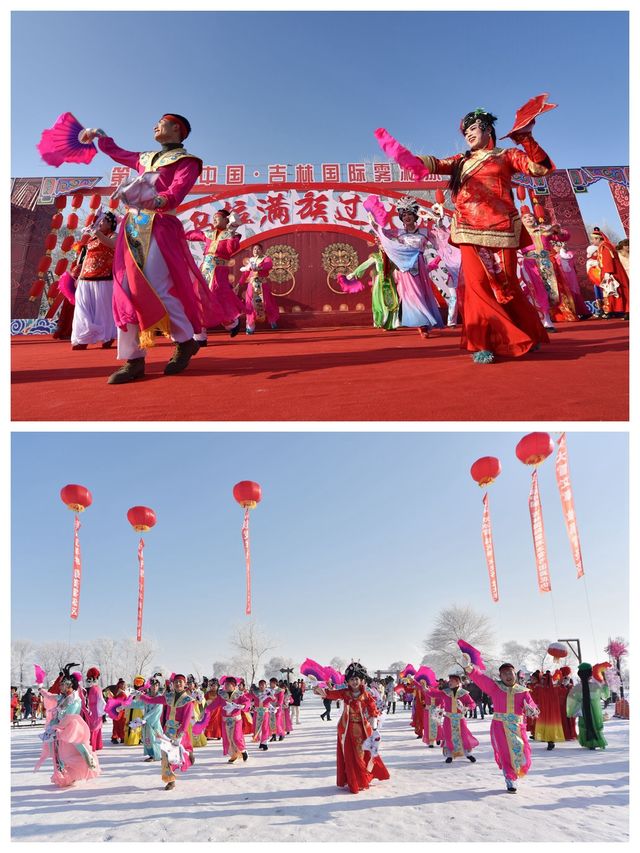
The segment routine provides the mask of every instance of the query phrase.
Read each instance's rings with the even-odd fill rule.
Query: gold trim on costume
[[[512,232],[498,232],[494,230],[488,230],[476,229],[466,225],[459,226],[457,222],[457,213],[454,213],[452,221],[450,234],[452,242],[463,244],[467,243],[494,248],[519,248],[520,238],[522,224],[516,212],[512,215]]]
[[[196,155],[191,154],[183,148],[160,152],[154,151],[141,152],[139,156],[139,162],[145,172],[154,172],[164,166],[170,165],[179,160],[187,157],[201,161]],[[156,156],[156,160],[152,163],[154,156]]]

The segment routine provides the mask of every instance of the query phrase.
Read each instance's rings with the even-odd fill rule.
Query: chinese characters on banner
[[[77,619],[79,614],[79,607],[81,583],[81,556],[78,532],[81,525],[78,517],[76,514],[74,524],[74,539],[73,562],[72,589],[71,609],[70,616],[73,619]]]
[[[566,442],[566,434],[562,433],[558,443],[558,451],[556,459],[556,477],[561,499],[562,508],[566,527],[571,547],[573,558],[577,571],[577,577],[581,578],[584,574],[581,550],[577,526],[572,489],[570,480]]]
[[[488,493],[485,493],[483,500],[484,509],[483,513],[482,530],[482,537],[486,558],[489,575],[491,596],[494,602],[499,601],[497,576],[494,553],[489,507]]]
[[[538,483],[537,471],[535,469],[532,474],[532,484],[529,499],[529,506],[531,521],[538,579],[539,592],[551,592],[551,586],[546,543]]]
[[[141,537],[138,548],[139,574],[138,604],[137,615],[137,641],[142,641],[142,621],[143,615],[144,593],[144,542]]]
[[[251,615],[251,587],[250,564],[249,522],[249,509],[246,507],[242,529],[242,536],[244,549],[245,553],[246,569],[246,614]]]

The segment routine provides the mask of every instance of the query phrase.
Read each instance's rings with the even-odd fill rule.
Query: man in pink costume
[[[228,763],[234,764],[240,756],[244,762],[249,757],[246,751],[242,720],[243,712],[249,709],[251,702],[250,697],[238,688],[238,683],[236,679],[230,676],[224,680],[224,690],[219,691],[217,698],[211,701],[207,707],[201,720],[192,727],[195,735],[206,729],[210,716],[217,707],[222,707],[222,737],[223,755],[229,755]]]
[[[284,716],[284,700],[285,696],[284,691],[278,684],[278,680],[272,677],[270,680],[270,689],[272,693],[274,701],[271,711],[270,718],[271,723],[270,728],[272,735],[269,741],[282,741],[285,735]]]
[[[99,685],[100,672],[98,668],[92,667],[88,669],[86,676],[86,684],[85,699],[83,711],[83,717],[89,726],[91,747],[94,752],[103,749],[102,730],[102,718],[105,708],[105,702],[102,691]]]
[[[175,788],[176,779],[175,770],[179,769],[184,773],[194,762],[193,748],[190,738],[189,729],[193,716],[193,700],[191,696],[186,690],[186,677],[182,674],[176,674],[173,678],[173,692],[153,696],[147,693],[140,693],[139,698],[146,703],[164,705],[167,712],[163,725],[164,735],[171,740],[174,745],[180,745],[182,749],[182,760],[180,764],[173,764],[169,762],[167,752],[161,747],[161,758],[162,780],[165,784],[165,790],[171,790]]]
[[[167,376],[183,372],[199,347],[192,337],[204,327],[217,324],[206,285],[190,253],[176,210],[196,182],[202,170],[202,161],[185,150],[182,143],[192,129],[185,117],[167,113],[156,123],[154,130],[155,140],[163,146],[160,151],[132,152],[122,149],[100,129],[84,130],[81,141],[88,142],[98,137],[98,147],[115,161],[136,170],[142,176],[149,176],[146,183],[140,177],[136,180],[145,185],[144,194],[152,196],[138,208],[131,208],[119,232],[114,259],[114,315],[118,329],[118,358],[125,360],[126,364],[109,378],[110,385],[134,381],[144,375],[146,350],[154,344],[154,334],[158,331],[176,342],[176,349],[164,372]]]
[[[466,757],[470,762],[475,763],[476,759],[471,753],[474,748],[478,746],[478,740],[471,734],[464,717],[465,709],[474,710],[475,703],[467,691],[461,687],[461,677],[454,673],[448,676],[448,687],[431,693],[441,700],[444,707],[443,740],[443,753],[445,757],[445,763],[449,764],[457,757]]]
[[[531,753],[524,720],[524,715],[535,716],[538,710],[527,688],[518,684],[516,672],[512,664],[503,663],[499,669],[500,681],[495,681],[482,673],[476,666],[472,665],[468,654],[462,652],[460,662],[467,673],[469,678],[491,697],[494,709],[490,730],[491,741],[496,762],[505,777],[507,792],[516,793],[516,780],[528,772],[531,761]]]
[[[241,237],[236,233],[237,224],[231,221],[230,211],[221,208],[214,215],[213,229],[208,229],[209,235],[202,230],[193,230],[186,233],[187,240],[202,242],[206,243],[203,261],[200,269],[216,302],[217,308],[221,313],[221,322],[229,332],[231,338],[239,332],[239,318],[244,312],[244,306],[241,300],[233,290],[230,279],[229,267],[232,256],[238,251]],[[206,346],[206,328],[195,336],[200,346]]]
[[[263,679],[258,682],[258,688],[257,692],[252,692],[251,697],[253,705],[254,730],[253,741],[259,741],[259,748],[264,751],[268,750],[267,742],[270,735],[269,708],[274,701],[271,691],[267,689],[266,681]]]
[[[264,253],[264,249],[261,243],[256,243],[252,249],[252,256],[241,269],[240,285],[246,284],[245,304],[246,320],[246,334],[254,334],[257,320],[268,322],[272,329],[276,329],[279,316],[279,309],[268,282],[269,273],[273,265],[272,259]]]

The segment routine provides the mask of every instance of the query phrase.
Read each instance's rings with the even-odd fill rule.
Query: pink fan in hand
[[[524,128],[535,121],[536,118],[543,113],[556,108],[556,104],[546,103],[549,93],[543,93],[531,99],[517,111],[513,126],[507,135],[499,138],[504,139],[516,134]]]
[[[480,651],[464,640],[460,639],[457,643],[462,652],[468,654],[471,660],[471,662],[479,671],[485,671],[486,667],[482,658]]]
[[[386,155],[392,159],[403,168],[411,171],[416,180],[422,180],[427,178],[430,173],[420,158],[403,146],[383,128],[378,128],[374,134],[380,146]]]
[[[389,213],[384,206],[378,197],[374,195],[370,195],[364,200],[363,205],[364,209],[371,215],[380,227],[385,227],[389,218]]]
[[[362,291],[365,289],[365,285],[361,281],[357,279],[353,281],[348,279],[344,274],[339,274],[337,277],[337,281],[342,291],[346,293],[357,293]]]
[[[97,153],[97,149],[93,143],[81,143],[78,136],[85,128],[69,111],[59,116],[52,128],[43,130],[40,142],[36,146],[42,158],[47,164],[57,167],[64,163],[80,163],[89,164]]]

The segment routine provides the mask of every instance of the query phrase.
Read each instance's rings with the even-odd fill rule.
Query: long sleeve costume
[[[443,739],[443,754],[447,757],[455,758],[469,755],[474,748],[478,746],[478,740],[471,734],[463,714],[466,709],[473,710],[475,703],[467,691],[463,687],[454,688],[447,687],[442,690],[434,690],[430,693],[442,702],[444,709],[444,720],[442,729]]]
[[[238,249],[240,242],[240,237],[233,229],[211,228],[206,231],[198,230],[193,230],[186,233],[187,240],[205,243],[204,257],[200,269],[209,289],[213,293],[221,314],[220,322],[227,328],[233,327],[236,323],[237,319],[244,311],[244,306],[241,299],[234,293],[231,283],[229,262]]]
[[[215,709],[220,708],[222,716],[222,746],[224,755],[230,755],[231,759],[235,759],[240,754],[245,751],[245,744],[242,715],[250,706],[251,702],[250,696],[237,689],[232,692],[220,690],[217,697],[208,704],[201,720],[193,725],[193,731],[196,735],[205,730]]]
[[[581,746],[590,749],[600,748],[605,750],[607,743],[603,733],[604,725],[602,707],[602,701],[610,696],[610,691],[607,683],[601,683],[592,678],[588,681],[588,691],[586,695],[583,691],[583,684],[579,683],[572,687],[567,697],[567,716],[572,717],[578,717],[578,741]]]
[[[185,691],[178,695],[174,692],[155,696],[143,694],[139,697],[146,704],[164,706],[167,712],[163,725],[163,734],[174,741],[179,741],[184,750],[182,764],[169,764],[165,751],[161,751],[162,767],[162,780],[167,783],[175,781],[175,770],[179,768],[183,773],[191,766],[192,746],[189,733],[189,727],[192,721],[193,713],[193,701],[189,693]]]
[[[537,708],[527,688],[517,684],[509,687],[500,681],[495,681],[473,666],[466,668],[467,675],[485,693],[491,697],[494,709],[490,729],[490,734],[495,760],[507,780],[514,781],[528,772],[531,762],[531,752],[524,719],[525,713],[535,714]]]
[[[89,727],[90,733],[90,741],[91,747],[94,752],[103,748],[102,732],[103,716],[105,705],[103,694],[101,689],[96,683],[88,688],[85,694],[85,706],[83,712],[83,716]]]
[[[97,236],[87,242],[86,251],[81,268],[78,272],[75,294],[75,310],[73,316],[71,339],[72,345],[113,341],[116,337],[116,326],[113,313],[113,265],[114,249],[103,243]]]
[[[563,742],[565,739],[563,721],[566,705],[562,689],[554,683],[550,673],[545,673],[540,680],[531,690],[531,695],[534,702],[538,707],[540,712],[535,721],[534,740],[548,743]]]
[[[626,271],[620,260],[618,253],[611,242],[603,240],[598,248],[597,257],[598,264],[601,270],[603,290],[607,299],[608,311],[612,313],[629,313],[629,279]],[[617,297],[614,291],[609,291],[606,280],[607,275],[612,276],[617,283]]]
[[[343,711],[337,727],[337,787],[348,786],[352,793],[356,793],[369,787],[373,778],[383,780],[389,778],[389,773],[380,756],[372,757],[370,752],[364,749],[363,744],[372,733],[372,727],[369,720],[378,715],[374,696],[367,690],[363,688],[356,695],[349,688],[340,690],[332,689],[321,690],[320,695],[330,700],[343,701]]]
[[[262,744],[266,744],[270,736],[269,708],[275,700],[269,690],[263,692],[250,694],[253,706],[252,714],[254,723],[252,739]]]
[[[360,278],[369,269],[373,266],[372,303],[373,323],[375,328],[395,329],[400,325],[399,314],[399,299],[391,263],[386,255],[379,250],[370,254],[368,258],[349,274],[348,279]]]
[[[89,779],[100,775],[101,771],[97,756],[91,748],[89,727],[82,717],[82,701],[77,691],[72,691],[69,695],[55,694],[41,689],[40,693],[44,701],[47,719],[45,730],[41,737],[43,744],[41,754],[33,770],[38,770],[43,762],[49,757],[53,760],[54,770],[51,781],[59,787],[67,787],[78,781]]]
[[[531,136],[527,134],[521,143],[524,149],[488,147],[442,159],[427,155],[422,160],[431,173],[451,175],[461,162],[462,166],[460,190],[454,200],[455,210],[451,225],[450,241],[461,249],[461,266],[464,282],[462,347],[472,352],[488,352],[506,356],[521,356],[539,343],[549,339],[535,311],[518,286],[516,249],[526,240],[526,234],[515,206],[511,186],[512,175],[519,172],[535,176],[546,175],[553,167],[549,157]]]
[[[416,689],[422,697],[423,711],[423,729],[422,738],[423,742],[429,745],[433,745],[437,741],[442,742],[444,738],[442,722],[444,703],[439,691],[430,689],[426,687],[419,682],[416,682]]]
[[[246,328],[249,332],[255,330],[257,321],[267,321],[272,328],[276,326],[279,318],[279,309],[268,282],[269,273],[273,266],[273,261],[269,256],[265,255],[261,257],[251,257],[245,266],[241,268],[241,275],[239,281],[240,286],[246,284],[244,308],[246,315]]]
[[[205,729],[204,733],[208,739],[222,739],[222,713],[221,706],[217,705],[212,711]],[[205,699],[207,703],[205,707],[205,712],[208,705],[218,696],[218,690],[213,691],[211,690],[205,693]]]
[[[158,738],[163,733],[162,720],[163,705],[152,703],[138,699],[132,701],[129,707],[142,711],[143,718],[142,734],[143,752],[145,756],[157,760],[161,760],[161,750]]]

